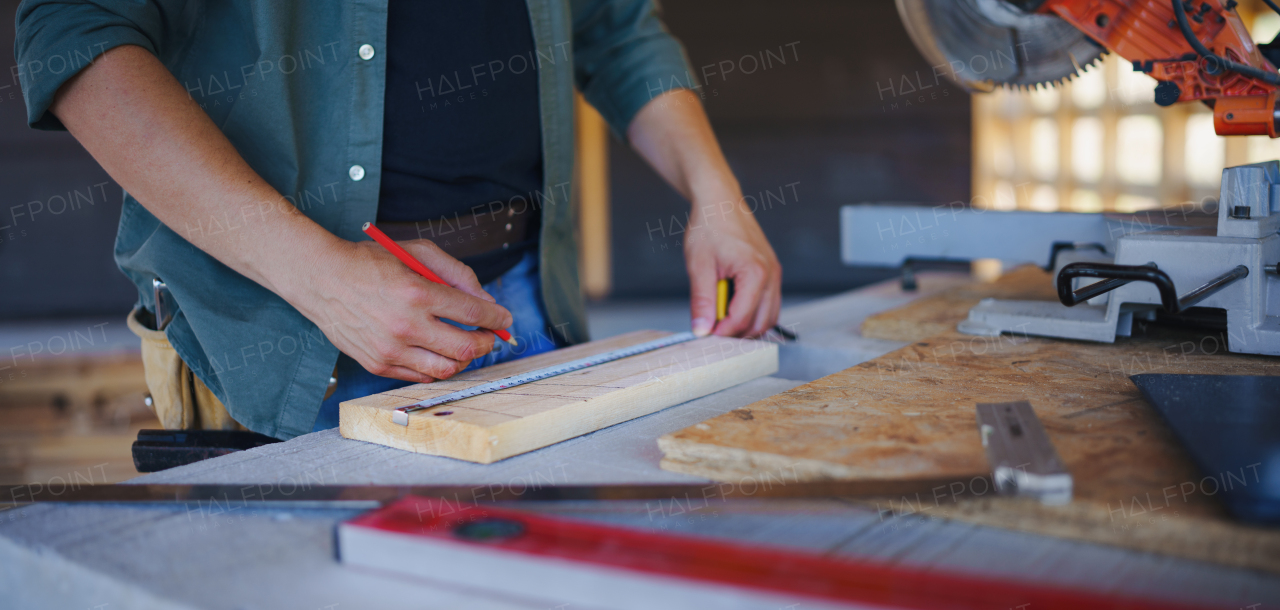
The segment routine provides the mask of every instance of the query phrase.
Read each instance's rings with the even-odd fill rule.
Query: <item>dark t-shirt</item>
[[[429,0],[390,0],[388,9],[382,173],[377,220],[381,222],[423,222],[471,214],[474,207],[501,201],[519,209],[532,208],[513,201],[532,201],[543,180],[538,83],[535,48],[525,0],[471,0],[447,3]],[[525,252],[537,247],[537,222],[529,238],[506,249],[464,259],[485,284],[514,266]]]

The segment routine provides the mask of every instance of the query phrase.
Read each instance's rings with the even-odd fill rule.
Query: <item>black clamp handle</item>
[[[1057,278],[1057,290],[1060,302],[1066,306],[1070,307],[1111,291],[1133,281],[1142,281],[1152,283],[1159,292],[1163,308],[1171,314],[1177,314],[1190,308],[1239,279],[1247,277],[1249,273],[1248,267],[1239,265],[1181,297],[1177,293],[1173,280],[1153,263],[1138,266],[1080,262],[1064,266]],[[1105,280],[1072,291],[1072,280],[1079,277],[1096,278]]]

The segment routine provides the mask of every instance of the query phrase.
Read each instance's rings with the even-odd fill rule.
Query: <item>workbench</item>
[[[563,604],[532,587],[521,598],[345,568],[335,560],[334,525],[355,515],[354,511],[254,509],[234,506],[166,507],[42,505],[0,512],[0,597],[12,608],[217,608],[221,609],[420,608],[554,608]],[[968,275],[921,274],[919,291],[906,294],[892,281],[783,309],[781,323],[800,335],[798,343],[782,345],[780,373],[489,466],[418,454],[342,438],[332,430],[133,479],[136,483],[238,484],[280,487],[357,484],[470,485],[481,498],[495,488],[567,484],[702,482],[706,479],[661,470],[656,438],[905,346],[905,342],[862,338],[858,330],[864,317],[969,281]],[[580,502],[511,505],[629,527],[779,546],[1034,583],[1068,586],[1226,608],[1273,607],[1280,602],[1280,579],[1260,572],[915,515],[901,515],[863,503],[813,500],[712,502],[694,506],[649,502]]]

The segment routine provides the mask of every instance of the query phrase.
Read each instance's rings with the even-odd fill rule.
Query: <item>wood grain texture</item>
[[[142,401],[147,393],[141,359],[136,350],[77,353],[31,360],[10,361],[0,367],[0,486],[24,483],[45,483],[61,481],[92,481],[96,483],[114,483],[137,476],[130,449],[140,429],[161,427],[152,410]]]
[[[941,505],[904,499],[881,504],[884,510],[929,515],[1280,573],[1280,530],[1244,527],[1229,520],[1216,497],[1224,485],[1259,485],[1256,475],[1247,470],[1208,477],[1198,472],[1159,417],[1128,378],[1145,372],[1256,375],[1280,375],[1280,359],[1227,353],[1222,333],[1136,325],[1134,336],[1111,345],[1015,336],[988,338],[944,332],[868,362],[660,438],[664,469],[722,480],[737,480],[782,470],[803,479],[846,478],[901,478],[966,474],[987,468],[975,426],[976,403],[1029,400],[1075,479],[1075,500],[1066,507],[1049,507],[1026,501],[993,498]],[[963,319],[968,306],[953,294],[903,308],[930,312],[924,321]],[[996,288],[1017,299],[1015,277]],[[974,286],[969,293],[981,295],[983,286]]]
[[[950,289],[941,294],[917,300],[902,307],[868,316],[862,323],[861,332],[864,337],[900,341],[915,341],[954,330],[957,323],[966,318],[969,310],[984,298],[1058,301],[1052,282],[1051,274],[1034,265],[1025,265],[1010,271],[993,283],[975,283]]]
[[[438,455],[487,464],[652,413],[777,371],[777,345],[756,341],[708,337],[532,383],[458,401],[412,414],[408,426],[395,425],[390,418],[394,409],[501,378],[660,338],[669,332],[639,331],[466,373],[445,381],[412,386],[340,404],[340,433],[344,437],[432,455]]]

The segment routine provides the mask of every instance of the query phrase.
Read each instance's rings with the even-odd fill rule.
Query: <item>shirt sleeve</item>
[[[682,88],[695,90],[698,86],[682,46],[667,30],[661,20],[655,0],[572,0],[573,18],[573,42],[576,84],[589,103],[598,110],[618,136],[624,139],[629,124],[643,106],[666,91]]]
[[[108,50],[123,45],[138,45],[159,56],[163,46],[166,17],[181,8],[182,0],[23,0],[16,14],[15,54],[17,63],[13,70],[20,83],[27,108],[29,126],[39,129],[58,130],[66,129],[57,118],[48,112],[57,91],[68,80]]]

